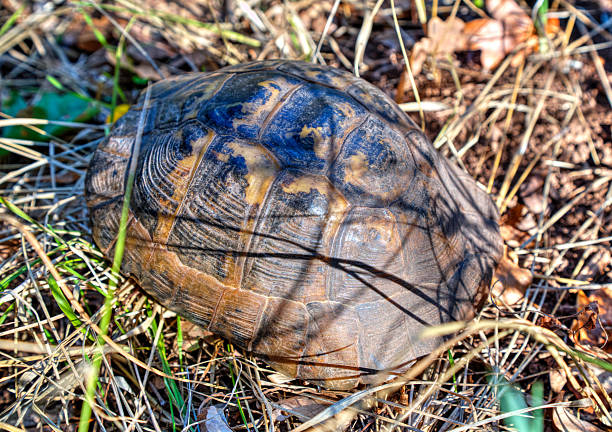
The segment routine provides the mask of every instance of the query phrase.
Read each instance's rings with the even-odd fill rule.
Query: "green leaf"
[[[74,93],[61,94],[53,93],[46,93],[41,96],[34,105],[28,106],[20,95],[12,93],[7,103],[3,104],[4,112],[12,117],[25,118],[37,118],[57,121],[78,122],[85,122],[94,117],[99,111],[98,107]],[[3,128],[2,135],[6,138],[23,139],[39,141],[48,141],[50,137],[38,133],[23,126],[11,126]],[[49,124],[38,126],[52,136],[60,136],[68,131],[69,127]],[[61,84],[55,78],[48,76],[49,81],[58,85],[63,88]]]

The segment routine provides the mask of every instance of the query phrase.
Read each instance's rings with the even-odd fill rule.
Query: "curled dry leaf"
[[[514,56],[511,64],[516,67],[532,52],[538,50],[539,43],[534,24],[531,19],[514,0],[487,0],[487,9],[493,17],[474,20],[467,23],[464,30],[467,38],[468,50],[481,50],[481,64],[485,70],[490,70],[497,66],[505,57],[520,45],[525,44]],[[556,18],[547,18],[545,33],[551,37],[560,31],[560,21]]]
[[[509,210],[502,215],[500,223],[500,233],[505,242],[511,247],[517,247],[529,238],[529,235],[522,231],[523,219],[528,213],[527,209],[523,204],[518,204],[508,209]]]
[[[567,328],[562,324],[560,320],[554,317],[544,315],[539,317],[536,324],[541,327],[548,329],[554,332],[567,330]]]
[[[459,51],[465,50],[467,41],[463,31],[465,24],[461,19],[451,17],[444,21],[438,17],[433,17],[428,21],[427,30],[427,36],[418,41],[413,47],[410,60],[411,68],[414,75],[419,74],[426,59],[430,56],[437,60],[446,58],[450,54]]]
[[[603,432],[603,430],[589,422],[580,419],[571,413],[570,409],[565,407],[554,407],[552,415],[553,423],[557,431],[568,432]]]
[[[554,393],[560,393],[564,387],[567,382],[567,377],[565,371],[561,369],[551,369],[549,372],[549,377],[551,389]]]
[[[516,304],[522,300],[526,291],[533,279],[530,271],[522,268],[516,263],[516,258],[505,246],[504,254],[495,271],[493,277],[491,290],[494,300],[502,304],[511,305]]]
[[[583,291],[579,291],[577,297],[577,307],[579,312],[572,326],[576,339],[579,343],[601,348],[608,352],[612,352],[612,344],[610,340],[612,336],[612,288],[606,286],[588,294]],[[603,274],[612,261],[612,257],[609,250],[601,248],[590,256],[577,278],[578,280],[594,281],[599,275]]]
[[[607,287],[587,296],[583,291],[578,292],[577,303],[581,308],[572,326],[575,336],[576,341],[584,345],[589,345],[601,348],[608,352],[612,352],[612,343],[609,342],[612,335],[612,289]]]

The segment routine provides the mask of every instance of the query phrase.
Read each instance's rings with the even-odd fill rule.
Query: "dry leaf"
[[[485,18],[470,21],[466,26],[465,31],[468,38],[468,50],[481,51],[481,55],[480,59],[482,67],[486,70],[491,70],[503,60],[508,52],[512,51],[515,45],[512,38],[505,36],[504,24],[496,20]]]
[[[525,210],[525,206],[521,204],[517,204],[506,211],[502,217],[501,223],[507,225],[511,225],[509,226],[515,227],[519,224],[523,216],[524,210]]]
[[[500,227],[500,233],[502,238],[506,243],[509,246],[513,248],[519,247],[523,242],[529,238],[529,235],[514,227],[503,223]]]
[[[290,382],[294,380],[295,378],[290,377],[281,373],[275,372],[268,374],[267,379],[271,382],[275,384],[285,384]]]
[[[195,347],[196,348],[200,346],[199,341],[204,338],[208,337],[212,335],[212,333],[204,329],[200,326],[193,323],[185,319],[181,319],[181,326],[183,341],[182,349],[185,351],[189,351]],[[174,340],[174,349],[178,349],[178,342],[176,338]]]
[[[612,335],[612,288],[605,287],[587,296],[584,291],[580,291],[577,296],[577,300],[578,306],[582,308],[572,326],[572,330],[576,332],[575,338],[579,343],[601,348],[608,352],[612,352],[612,343],[609,342]]]
[[[494,68],[510,53],[514,51],[516,47],[524,43],[524,47],[516,53],[512,61],[512,66],[518,66],[528,54],[538,49],[538,38],[535,32],[535,27],[529,15],[522,10],[515,0],[487,0],[487,9],[492,17],[473,20],[465,23],[459,18],[449,18],[445,21],[435,16],[428,21],[427,36],[416,43],[412,50],[410,61],[413,74],[416,75],[421,72],[422,66],[430,55],[436,60],[445,58],[456,51],[472,50],[481,52],[481,64],[486,71]],[[546,28],[546,34],[553,35],[560,31],[559,20],[555,18],[548,18]]]
[[[487,9],[493,18],[484,18],[471,21],[466,24],[464,31],[468,41],[468,50],[481,50],[481,64],[485,70],[490,70],[497,66],[502,60],[520,44],[527,41],[534,33],[534,27],[531,19],[518,5],[514,0],[486,0]],[[518,54],[513,61],[514,66],[518,65],[528,53],[525,49]]]
[[[580,312],[572,325],[572,330],[576,332],[575,337],[579,343],[601,348],[608,352],[612,352],[612,344],[610,340],[612,336],[612,288],[606,286],[598,290],[592,291],[588,294],[583,291],[579,291],[577,297],[577,308]],[[608,249],[600,248],[590,256],[585,265],[577,277],[578,280],[591,281],[595,280],[599,275],[603,274],[612,261],[612,255]]]
[[[460,18],[450,18],[444,21],[437,17],[432,17],[428,22],[427,37],[423,38],[416,43],[412,49],[410,61],[412,71],[414,75],[419,74],[426,59],[430,56],[437,60],[446,58],[449,54],[466,49],[466,39],[463,31],[465,24]]]
[[[504,241],[511,247],[517,247],[527,240],[530,236],[524,232],[526,225],[529,225],[535,221],[532,220],[525,220],[525,217],[529,214],[527,209],[523,204],[518,204],[508,209],[502,216],[500,223],[500,233]]]
[[[599,248],[596,252],[591,255],[577,277],[578,280],[587,281],[593,281],[595,278],[604,273],[606,267],[612,263],[612,256],[610,250],[602,248]]]
[[[106,39],[110,38],[114,30],[113,24],[104,16],[91,18],[91,26],[86,22],[82,14],[72,14],[72,20],[69,24],[63,36],[63,42],[67,45],[72,46],[76,46],[79,50],[91,53],[103,47],[93,30],[92,26]],[[123,28],[127,23],[121,20]]]
[[[567,330],[565,326],[556,318],[549,316],[540,316],[537,321],[536,324],[541,327],[548,329],[554,332],[559,331]]]
[[[603,432],[603,430],[588,422],[578,418],[570,412],[568,408],[562,407],[555,407],[552,414],[553,422],[556,430],[564,432]]]
[[[516,260],[512,260],[512,253],[504,246],[504,254],[497,267],[493,276],[491,292],[495,300],[499,299],[501,304],[513,305],[521,301],[524,297],[525,291],[532,281],[532,275],[530,271],[522,268],[516,264]]]
[[[512,65],[517,66],[533,51],[538,49],[539,44],[533,23],[529,15],[522,10],[515,0],[487,0],[487,9],[492,17],[473,20],[465,23],[460,18],[452,17],[444,21],[437,17],[431,18],[428,23],[427,36],[416,43],[412,50],[410,61],[413,74],[416,75],[421,72],[422,66],[429,56],[436,60],[445,58],[456,51],[472,50],[481,52],[480,60],[484,70],[490,70],[496,67],[507,55],[515,50],[519,45],[524,44],[523,48],[517,52],[512,60]],[[548,18],[545,30],[551,37],[560,31],[560,24],[558,18]]]
[[[273,414],[275,420],[282,421],[291,416],[292,415],[296,415],[301,421],[309,420],[328,406],[317,402],[312,399],[305,396],[294,396],[279,402],[278,404],[282,408],[273,410]],[[281,411],[288,413],[288,415],[283,415]]]
[[[558,393],[561,392],[567,382],[567,377],[564,370],[560,369],[551,369],[549,372],[549,376],[550,384],[551,388],[554,393]]]
[[[198,420],[203,422],[203,427],[204,431],[211,432],[232,432],[232,430],[229,426],[226,418],[223,411],[223,406],[221,405],[216,406],[212,405],[202,411],[198,415]]]

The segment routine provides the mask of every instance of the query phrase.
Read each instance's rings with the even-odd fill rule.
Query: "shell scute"
[[[133,209],[150,232],[154,233],[174,217],[176,211],[180,205],[186,192],[193,173],[195,163],[203,147],[207,146],[211,138],[210,131],[205,129],[197,122],[191,121],[179,129],[165,129],[156,131],[149,134],[142,141],[139,160],[136,167],[134,187]],[[161,242],[166,243],[162,233],[153,234],[155,239],[162,238]]]
[[[262,133],[260,139],[279,159],[284,166],[297,167],[318,173],[323,173],[332,164],[344,141],[350,133],[367,115],[366,111],[360,106],[354,103],[339,91],[315,85],[305,84],[298,88],[287,98],[270,119]]]
[[[168,240],[168,248],[176,252],[184,263],[235,287],[240,274],[236,266],[239,258],[245,249],[247,241],[246,236],[242,231],[250,211],[250,204],[247,199],[248,179],[248,166],[242,157],[229,157],[232,152],[230,146],[237,141],[235,138],[221,135],[214,138],[207,148],[193,175],[189,188],[187,189]]]
[[[421,327],[431,321],[426,314],[422,316],[421,312],[426,312],[413,308],[414,296],[407,289],[388,298],[358,304],[355,308],[359,321],[360,341],[359,350],[360,366],[371,371],[380,371],[385,369],[385,365],[398,365],[410,358],[416,358],[434,348],[437,341],[417,341],[415,334],[413,337],[413,329]],[[362,378],[365,383],[376,383],[385,379],[373,374]],[[402,345],[401,354],[392,347]]]
[[[406,144],[402,136],[387,126],[376,117],[371,116],[351,133],[345,141],[343,146],[330,171],[330,177],[334,183],[350,201],[372,206],[385,206],[390,202],[398,198],[410,183],[415,174],[414,165]]]
[[[327,265],[324,260],[328,257],[339,221],[347,204],[325,177],[307,174],[296,171],[286,170],[279,175],[269,191],[266,204],[263,208],[253,232],[245,264],[243,289],[302,302],[325,299],[325,279]]]
[[[334,242],[333,249],[334,264],[330,270],[327,285],[328,299],[346,304],[359,304],[363,302],[374,301],[389,297],[400,291],[404,288],[397,282],[403,279],[403,245],[396,227],[396,220],[393,214],[386,208],[355,207],[347,212]]]
[[[313,301],[306,305],[309,316],[309,324],[306,338],[309,342],[304,351],[301,360],[299,375],[323,384],[327,380],[332,380],[337,383],[336,388],[352,388],[359,382],[359,378],[364,372],[361,366],[355,367],[354,359],[358,357],[359,347],[359,321],[354,308],[338,302],[330,301]],[[334,329],[342,329],[341,333]]]
[[[259,136],[261,127],[267,117],[280,102],[285,94],[293,87],[299,84],[298,80],[287,76],[268,72],[254,72],[246,74],[238,74],[233,76],[225,82],[220,90],[199,107],[197,116],[201,121],[214,129],[219,133],[229,133],[236,134],[242,138],[255,140]]]
[[[347,93],[364,106],[370,111],[378,115],[388,122],[389,126],[398,130],[406,131],[417,128],[416,124],[382,91],[369,83],[362,80],[356,80],[351,86],[346,89]]]
[[[277,297],[268,297],[256,332],[251,343],[248,348],[256,352],[266,353],[272,364],[287,376],[298,376],[299,359],[302,359],[307,340],[307,333],[310,319],[306,307],[303,303]]]

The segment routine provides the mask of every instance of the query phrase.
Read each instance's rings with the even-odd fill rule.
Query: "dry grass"
[[[530,235],[509,245],[537,276],[519,304],[513,306],[488,304],[474,322],[448,324],[427,333],[449,335],[448,342],[391,383],[353,392],[326,391],[303,383],[284,380],[260,361],[207,334],[151,301],[130,280],[115,279],[112,315],[95,395],[90,430],[153,431],[201,429],[206,419],[221,411],[233,429],[262,431],[320,429],[442,431],[503,429],[502,419],[518,414],[533,415],[539,406],[545,409],[547,429],[557,413],[580,413],[583,420],[612,428],[610,391],[601,381],[612,367],[609,353],[574,343],[568,319],[553,327],[542,324],[542,317],[560,317],[576,310],[573,293],[579,288],[588,292],[611,287],[611,281],[586,271],[591,255],[610,246],[612,171],[592,124],[584,114],[589,107],[584,83],[565,70],[578,62],[593,65],[603,95],[612,103],[608,78],[598,60],[593,38],[612,39],[585,11],[560,1],[558,14],[585,36],[570,37],[570,30],[551,41],[551,52],[530,56],[518,71],[505,62],[491,75],[468,88],[458,86],[454,94],[437,100],[422,96],[421,120],[442,119],[435,145],[489,188],[503,213],[516,206],[519,190],[536,175],[543,178],[541,200],[546,204],[558,174],[589,180],[569,194],[565,205],[541,212]],[[143,83],[126,80],[129,76],[154,79],[188,70],[266,58],[313,58],[364,73],[371,79],[385,75],[384,66],[396,62],[395,72],[400,74],[403,44],[385,58],[377,58],[370,45],[408,34],[397,26],[408,22],[406,4],[298,1],[234,1],[235,10],[224,14],[221,2],[194,0],[184,9],[120,0],[105,3],[70,2],[63,6],[33,2],[24,8],[10,0],[0,19],[8,24],[0,30],[0,90],[5,101],[11,91],[23,92],[30,103],[55,88],[93,104],[99,111],[88,120],[53,121],[29,118],[26,111],[14,119],[1,108],[0,130],[17,124],[41,135],[0,138],[3,164],[0,173],[0,282],[0,430],[76,430],[86,392],[86,380],[96,353],[104,302],[113,278],[109,265],[92,243],[83,193],[83,181],[90,156],[107,131],[103,121],[115,104],[132,100]],[[573,140],[580,125],[589,149],[588,163],[575,163],[564,149]],[[516,403],[511,410],[499,408],[509,382],[521,390],[511,397]],[[470,74],[453,63],[437,65],[455,78]],[[537,380],[546,383],[541,402],[527,394]],[[502,143],[490,147],[493,130],[504,130]],[[568,381],[560,391],[554,389],[553,377],[561,375]],[[49,125],[70,127],[69,134],[49,133]],[[76,38],[77,42],[58,43],[58,35]],[[577,220],[569,229],[558,227],[567,219]],[[413,81],[415,90],[425,79]],[[198,21],[191,13],[210,19]],[[539,147],[532,145],[537,131]]]

